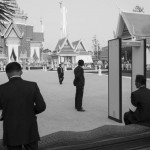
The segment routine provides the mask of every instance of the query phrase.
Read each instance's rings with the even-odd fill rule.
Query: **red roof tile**
[[[60,50],[60,48],[65,41],[66,40],[66,36],[65,38],[60,39],[57,44],[55,50],[57,50],[55,51]]]
[[[32,41],[39,42],[43,42],[44,40],[44,34],[41,32],[33,32],[33,34]]]
[[[76,50],[77,45],[79,44],[80,40],[72,42],[72,44]]]

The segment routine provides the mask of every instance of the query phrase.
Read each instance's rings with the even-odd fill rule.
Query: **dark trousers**
[[[128,111],[130,112],[126,112],[124,115],[124,121],[125,125],[134,124],[138,122],[136,117],[134,116],[134,112],[130,110]]]
[[[76,90],[75,101],[75,108],[77,109],[81,109],[82,107],[82,101],[83,95],[84,87],[80,87],[76,86]]]
[[[61,84],[62,84],[64,78],[63,75],[59,74],[61,75],[58,75],[60,85]]]
[[[25,147],[25,150],[38,150],[38,141],[28,144],[23,145],[23,146],[21,145],[15,146],[7,146],[7,150],[22,150],[23,148],[24,145],[24,149]]]
[[[125,125],[133,124],[132,123],[131,114],[128,112],[127,111],[124,115],[124,121]]]

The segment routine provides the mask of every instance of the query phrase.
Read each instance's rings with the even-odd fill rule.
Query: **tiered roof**
[[[15,32],[18,37],[19,38],[23,38],[23,36],[27,36],[25,37],[31,40],[31,41],[38,42],[43,42],[44,40],[44,36],[42,32],[33,32],[33,26],[27,25],[15,24],[14,22],[10,22],[10,24],[6,24],[6,28],[3,28],[2,26],[1,31],[1,36],[4,36],[2,37],[7,38],[11,31],[14,30]]]
[[[137,13],[121,12],[119,16],[117,29],[116,33],[116,37],[119,37],[124,39],[124,38],[128,39],[129,38],[135,37],[137,38],[141,38],[141,37],[143,38],[150,37],[150,16],[149,14]]]
[[[56,46],[55,51],[60,55],[72,55],[70,56],[75,55],[77,54],[74,50],[74,48],[72,44],[70,42],[68,38],[69,37],[65,37],[65,38],[59,40]]]
[[[118,19],[118,23],[116,33],[116,38],[121,38],[125,40],[132,39],[137,40],[144,39],[146,38],[148,46],[150,43],[150,14],[137,13],[133,12],[132,13],[128,12],[121,12]],[[104,59],[108,57],[108,47],[105,47],[102,49],[101,58]]]
[[[84,46],[81,40],[77,40],[79,41],[72,42],[72,44],[74,47],[76,52],[80,55],[89,55]]]

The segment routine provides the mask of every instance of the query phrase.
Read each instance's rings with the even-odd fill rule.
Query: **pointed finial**
[[[115,5],[119,11],[119,15],[122,11],[120,7],[119,7],[117,2],[115,1],[117,0],[114,0]]]
[[[40,23],[42,24],[43,23],[42,20],[42,16],[40,19]]]
[[[60,4],[60,8],[62,8],[62,1],[60,1],[59,4]]]

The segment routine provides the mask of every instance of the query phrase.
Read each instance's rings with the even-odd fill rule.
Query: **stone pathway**
[[[64,81],[62,85],[59,85],[57,71],[34,71],[30,71],[24,71],[23,79],[37,82],[47,105],[46,111],[38,115],[38,124],[40,135],[42,136],[58,131],[83,131],[88,130],[105,125],[124,125],[124,123],[121,124],[109,119],[108,118],[108,76],[104,75],[99,76],[98,74],[85,73],[85,78],[86,82],[85,87],[83,101],[83,106],[86,111],[84,112],[77,112],[74,108],[75,87],[73,85],[73,77],[74,79],[73,71],[65,71]],[[123,113],[128,110],[130,103],[130,92],[131,86],[130,88],[131,80],[128,78],[123,78]],[[0,75],[0,84],[4,83],[4,82],[8,81],[5,74],[1,72]],[[0,122],[0,140],[2,137],[2,122]]]

